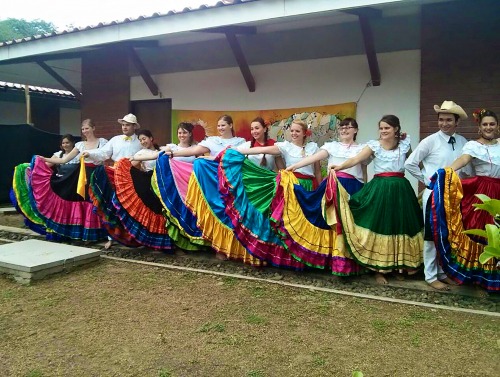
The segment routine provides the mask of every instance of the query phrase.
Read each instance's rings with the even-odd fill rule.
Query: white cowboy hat
[[[137,117],[133,114],[130,113],[126,115],[121,119],[117,119],[118,123],[122,124],[124,122],[135,124],[138,127],[136,128],[140,128],[140,124],[137,121]]]
[[[444,101],[441,106],[435,105],[434,104],[434,109],[436,113],[445,113],[454,114],[458,115],[460,119],[467,119],[468,117],[466,113],[463,109],[463,108],[456,104],[455,102],[451,101]]]

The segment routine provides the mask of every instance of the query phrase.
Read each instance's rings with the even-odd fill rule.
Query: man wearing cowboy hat
[[[441,106],[435,105],[434,109],[438,116],[438,123],[439,131],[421,140],[417,147],[406,160],[405,167],[411,174],[426,186],[422,199],[424,216],[424,222],[426,219],[426,205],[432,191],[428,188],[432,176],[438,169],[450,166],[455,159],[461,156],[463,147],[467,141],[464,137],[455,133],[457,127],[460,119],[467,119],[467,115],[461,107],[452,101],[444,101]],[[433,241],[427,239],[424,243],[424,255],[423,253],[425,281],[436,290],[449,290],[449,284],[456,285],[444,272],[438,262],[436,249]],[[460,175],[467,174],[470,168],[466,167],[456,172]],[[423,169],[419,168],[423,165]]]
[[[141,145],[135,133],[136,129],[140,128],[140,126],[135,115],[129,113],[122,118],[117,120],[121,125],[123,134],[115,136],[105,145],[101,148],[85,151],[82,154],[83,157],[88,158],[94,161],[104,161],[108,159],[112,159],[115,162],[122,158],[131,157],[141,149]],[[108,241],[103,248],[107,250],[113,245],[113,239],[108,236]]]
[[[104,161],[108,159],[112,159],[115,162],[122,158],[132,156],[141,149],[141,145],[135,133],[135,130],[140,128],[140,126],[135,115],[131,114],[127,114],[121,119],[116,120],[122,125],[122,135],[115,136],[105,145],[102,148],[90,150],[83,152],[82,155],[94,161]]]

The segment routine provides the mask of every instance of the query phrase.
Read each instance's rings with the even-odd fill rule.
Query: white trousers
[[[441,280],[447,277],[443,270],[439,264],[437,256],[437,251],[435,245],[433,241],[424,241],[423,259],[424,261],[424,270],[425,278],[426,282],[431,283],[439,279]],[[426,205],[433,190],[425,189],[422,198],[424,221],[426,221],[425,215]]]

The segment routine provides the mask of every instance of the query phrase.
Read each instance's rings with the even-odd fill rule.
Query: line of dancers
[[[463,235],[462,229],[480,228],[494,221],[488,213],[473,210],[472,204],[478,202],[474,194],[481,193],[500,200],[500,153],[498,117],[492,111],[484,110],[473,113],[478,125],[478,141],[468,141],[456,133],[460,120],[468,118],[466,112],[451,100],[435,106],[439,131],[422,140],[414,151],[396,116],[387,114],[378,121],[379,139],[357,143],[358,124],[354,118],[345,118],[337,124],[338,138],[320,146],[309,140],[311,129],[301,119],[292,117],[289,126],[290,140],[276,141],[268,138],[268,126],[261,117],[251,121],[251,141],[235,136],[233,120],[228,114],[217,119],[218,136],[209,136],[197,144],[193,139],[193,124],[184,121],[177,127],[178,144],[156,145],[152,133],[142,129],[133,113],[118,120],[123,132],[108,141],[94,136],[95,127],[89,119],[82,123],[83,142],[72,144],[70,134],[63,137],[60,152],[49,158],[34,156],[30,164],[21,164],[15,168],[11,198],[31,228],[55,240],[77,239],[90,242],[108,239],[105,249],[117,242],[132,247],[141,245],[164,251],[213,249],[218,258],[237,260],[256,266],[269,265],[297,270],[318,268],[339,276],[352,276],[372,272],[378,284],[387,284],[388,275],[416,274],[423,265],[426,282],[436,290],[448,290],[452,284],[474,283],[492,292],[500,290],[500,275],[496,259],[482,265],[478,259],[487,241]],[[421,206],[405,175],[406,170],[426,186]],[[373,162],[374,178],[367,182],[367,166]],[[328,163],[327,172],[322,174],[320,164],[325,159]],[[103,164],[108,160],[113,161],[113,167]]]

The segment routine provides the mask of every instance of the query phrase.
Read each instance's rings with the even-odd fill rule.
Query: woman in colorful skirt
[[[59,166],[58,171],[67,164],[73,164],[80,163],[80,153],[81,153],[87,150],[101,148],[107,143],[107,139],[103,138],[97,138],[95,135],[95,125],[92,119],[85,119],[81,125],[81,129],[82,141],[77,142],[71,150],[70,148],[66,154],[55,153],[51,158],[43,158],[48,165],[54,164]],[[85,188],[85,199],[89,201],[88,190],[88,182],[92,173],[97,166],[101,164],[100,162],[94,162],[88,159],[84,159],[85,169],[85,181],[87,181]],[[68,186],[74,193],[75,191],[74,184]],[[78,171],[78,179],[81,179],[79,175]]]
[[[281,156],[284,160],[286,167],[290,166],[306,157],[311,156],[319,150],[318,145],[314,142],[307,142],[307,138],[311,133],[306,123],[300,120],[293,120],[290,126],[290,130],[291,142],[287,141],[277,142],[272,146],[248,148],[239,148],[240,153],[247,155],[267,154]],[[298,179],[301,185],[307,190],[313,190],[321,183],[322,179],[319,160],[309,165],[294,170],[294,174]]]
[[[243,154],[237,152],[238,149],[256,148],[262,146],[273,146],[276,142],[268,137],[268,127],[262,118],[258,117],[251,122],[252,140],[235,149],[229,149],[224,152],[219,165],[219,188],[226,206],[226,212],[232,222],[234,233],[242,245],[255,257],[278,267],[286,267],[296,269],[303,269],[303,264],[293,258],[286,250],[282,241],[273,230],[269,218],[269,208],[276,191],[276,174],[274,170],[278,168],[283,168],[283,162],[280,156],[261,154],[251,155],[246,159]]]
[[[237,147],[245,142],[245,138],[235,137],[233,119],[228,115],[223,115],[218,119],[217,128],[220,136],[211,136],[194,146],[181,150],[166,149],[164,153],[172,158],[204,155],[209,153],[211,158],[199,158],[195,160],[186,195],[185,203],[195,217],[197,225],[201,232],[204,239],[211,243],[212,248],[217,252],[217,257],[221,259],[235,259],[254,265],[261,265],[261,261],[250,255],[237,239],[233,233],[231,220],[225,212],[225,205],[218,188],[218,174],[219,160],[212,160],[222,151],[228,147]]]
[[[493,217],[486,211],[477,209],[472,205],[482,202],[474,195],[483,194],[493,199],[500,199],[500,144],[496,138],[499,130],[498,118],[496,114],[489,110],[485,109],[472,113],[478,124],[479,140],[467,142],[463,148],[461,157],[454,161],[450,168],[439,170],[432,182],[433,192],[432,198],[433,220],[433,231],[435,238],[435,244],[440,256],[440,262],[446,274],[458,283],[471,283],[476,284],[492,292],[500,292],[500,271],[497,267],[497,259],[493,258],[483,265],[479,261],[479,256],[483,251],[487,240],[477,236],[470,236],[463,234],[463,230],[474,229],[485,229],[485,225],[494,223]],[[476,176],[460,180],[455,172],[470,162],[474,168]]]
[[[415,194],[408,180],[404,178],[404,163],[411,150],[410,139],[402,134],[399,119],[393,115],[386,115],[379,122],[380,140],[370,140],[358,155],[332,168],[336,171],[342,171],[373,157],[375,177],[355,194],[350,197],[342,187],[338,186],[340,219],[347,247],[352,257],[360,264],[376,271],[376,281],[380,284],[387,284],[385,273],[404,269],[413,274],[422,262],[423,238],[423,221],[420,208]]]
[[[152,183],[153,189],[163,206],[164,214],[167,218],[166,226],[168,233],[172,240],[178,248],[191,251],[203,249],[207,246],[207,242],[203,239],[201,230],[196,225],[196,218],[186,206],[185,201],[190,177],[193,170],[193,163],[196,157],[195,155],[170,158],[169,151],[180,151],[188,149],[195,144],[193,137],[194,124],[187,122],[180,122],[177,128],[177,132],[178,144],[168,144],[160,149],[169,153],[160,152],[156,164],[156,168],[152,178]]]
[[[134,239],[140,244],[157,250],[169,250],[173,247],[166,228],[166,220],[162,212],[162,204],[151,188],[151,180],[156,163],[156,159],[159,148],[154,142],[153,134],[148,130],[140,130],[137,135],[142,147],[136,154],[128,159],[121,159],[115,164],[114,177],[115,193],[112,199],[117,214],[123,226]]]
[[[93,126],[91,120],[85,120],[82,124],[82,135],[85,140],[75,144],[69,143],[62,144],[65,149],[65,153],[56,153],[52,158],[35,158],[32,163],[31,190],[33,201],[41,217],[45,220],[47,230],[66,238],[87,241],[96,241],[104,239],[106,235],[102,222],[93,210],[93,206],[88,197],[85,175],[89,177],[96,165],[82,163],[78,155],[83,149],[106,144],[106,139],[95,139]],[[59,166],[57,172],[53,175],[51,167],[54,163]]]
[[[46,228],[46,223],[44,217],[39,213],[36,202],[33,198],[31,187],[32,176],[31,178],[32,167],[30,163],[16,165],[14,172],[12,188],[10,197],[14,207],[25,217],[24,221],[26,226],[40,234],[45,235],[47,239],[54,240],[59,240],[60,238],[57,234]],[[44,186],[53,190],[61,191],[72,198],[77,197],[76,186],[67,190],[67,181],[71,174],[78,179],[78,165],[79,160],[73,156],[73,161],[65,160],[71,163],[66,166],[61,165],[47,164],[50,169],[48,172],[50,183],[44,181]],[[52,158],[60,161],[62,156],[66,157],[75,145],[74,137],[70,134],[65,134],[61,139],[60,150],[54,153]],[[35,156],[32,160],[32,164],[37,158],[46,159],[43,157],[39,157]],[[52,185],[56,186],[55,189]]]
[[[355,275],[361,273],[362,269],[351,257],[345,247],[340,222],[335,221],[337,227],[333,230],[326,220],[322,215],[323,211],[325,194],[330,195],[330,190],[326,190],[333,182],[324,181],[315,191],[307,192],[298,186],[291,187],[287,190],[289,194],[287,204],[287,210],[282,212],[289,215],[284,217],[281,223],[281,232],[287,236],[285,239],[290,251],[295,257],[309,265],[319,268],[330,268],[333,274],[340,276]],[[339,141],[326,142],[314,155],[306,157],[285,169],[292,172],[301,167],[326,159],[329,166],[339,164],[357,155],[365,146],[355,142],[359,127],[355,119],[351,118],[346,118],[339,123],[338,128]],[[363,162],[341,172],[337,172],[337,178],[350,195],[360,190],[366,181],[367,173],[366,164]],[[286,187],[282,178],[282,187]],[[291,211],[293,206],[296,211]]]

